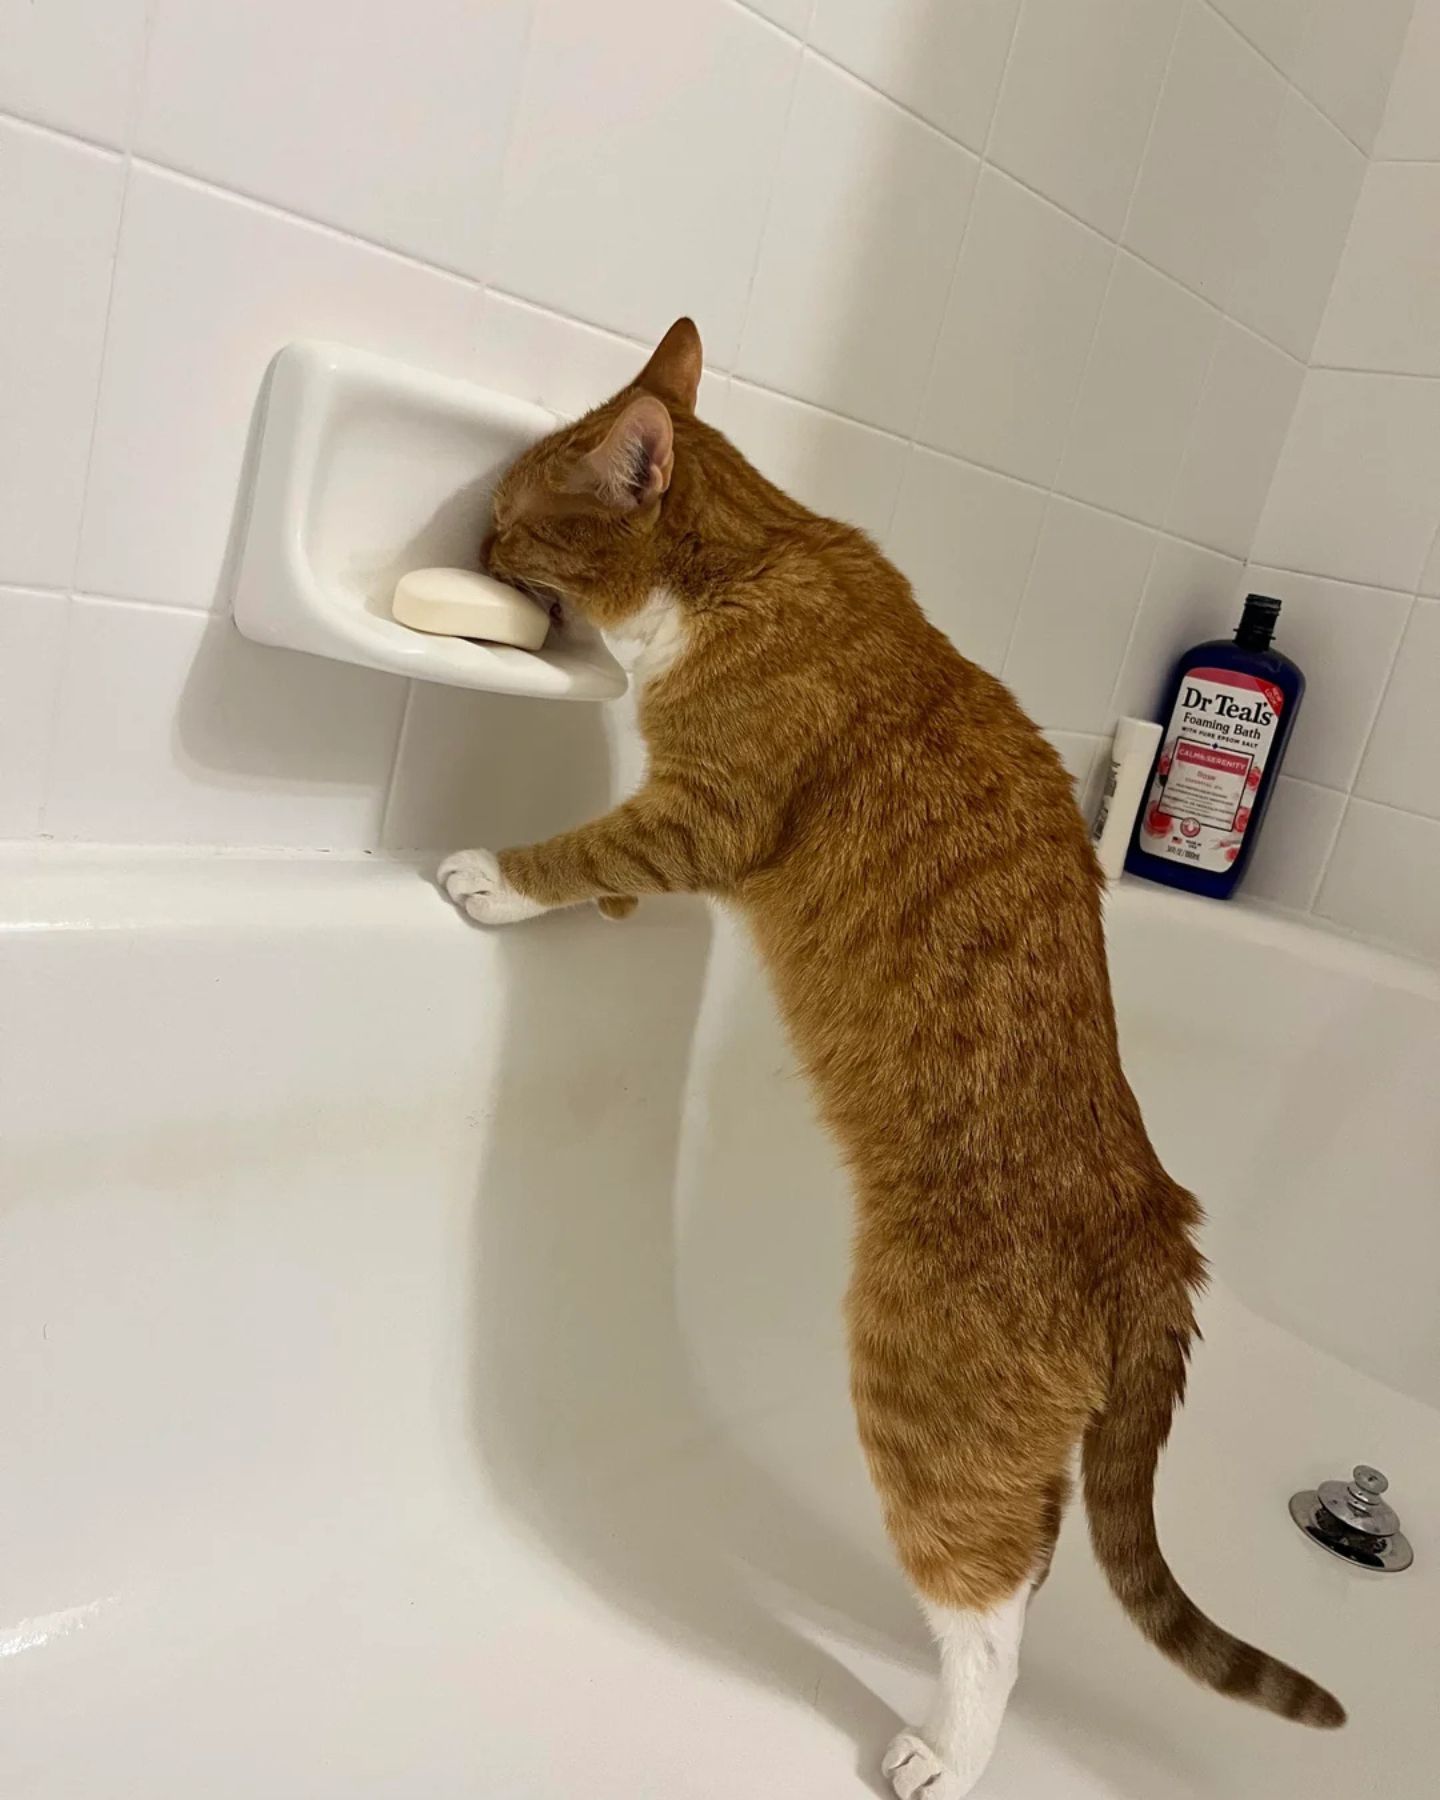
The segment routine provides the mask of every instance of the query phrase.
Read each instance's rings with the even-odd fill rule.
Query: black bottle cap
[[[1263,649],[1270,647],[1282,603],[1279,599],[1259,594],[1249,594],[1245,600],[1242,618],[1235,634],[1235,642],[1244,648]]]

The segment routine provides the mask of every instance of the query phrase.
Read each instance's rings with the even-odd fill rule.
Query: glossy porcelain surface
[[[923,1630],[884,1546],[849,1418],[838,1312],[848,1237],[847,1195],[741,936],[695,903],[648,904],[623,928],[577,913],[490,936],[465,928],[416,870],[362,860],[11,852],[2,862],[0,1088],[1,1729],[6,1800],[382,1800],[462,1796],[862,1797],[897,1718],[922,1706],[930,1661]],[[1145,1645],[1105,1591],[1075,1517],[1031,1613],[1019,1687],[985,1800],[1307,1800],[1326,1791],[1423,1800],[1434,1792],[1440,1664],[1440,1354],[1436,1309],[1440,983],[1413,965],[1255,913],[1122,885],[1109,922],[1126,1060],[1167,1163],[1203,1195],[1214,1274],[1188,1403],[1161,1471],[1160,1532],[1181,1579],[1215,1615],[1334,1686],[1352,1711],[1345,1733],[1309,1734],[1195,1688]],[[1403,1578],[1368,1576],[1309,1545],[1288,1518],[1287,1496],[1364,1460],[1388,1471],[1417,1557]]]
[[[553,630],[546,647],[537,651],[416,632],[391,616],[398,579],[416,569],[475,567],[496,479],[518,454],[555,426],[555,415],[534,404],[330,343],[296,343],[282,350],[271,369],[234,600],[235,623],[256,641],[453,686],[549,698],[604,699],[624,692],[626,678],[593,635]]]

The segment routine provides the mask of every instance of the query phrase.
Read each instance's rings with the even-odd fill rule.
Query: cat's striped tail
[[[1159,1547],[1154,1520],[1153,1489],[1157,1460],[1169,1433],[1174,1409],[1183,1396],[1193,1320],[1184,1284],[1177,1286],[1167,1316],[1157,1316],[1155,1298],[1131,1320],[1126,1341],[1118,1345],[1107,1407],[1089,1425],[1083,1445],[1083,1485],[1094,1549],[1113,1591],[1146,1638],[1200,1683],[1306,1725],[1329,1729],[1345,1724],[1345,1709],[1328,1691],[1295,1669],[1228,1633],[1205,1616],[1180,1588]]]

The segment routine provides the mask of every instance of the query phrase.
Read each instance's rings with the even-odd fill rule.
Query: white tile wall
[[[1297,911],[1307,910],[1313,905],[1323,873],[1332,852],[1346,805],[1344,794],[1284,774],[1277,781],[1259,841],[1245,879],[1245,894]]]
[[[1061,759],[1074,787],[1078,803],[1088,811],[1092,803],[1088,795],[1089,784],[1094,774],[1097,757],[1104,743],[1099,736],[1081,733],[1071,733],[1047,729],[1044,734]]]
[[[737,379],[731,383],[725,410],[725,431],[767,477],[822,514],[849,519],[879,537],[886,531],[898,491],[907,447],[901,439]]]
[[[1367,152],[1375,141],[1413,9],[1416,0],[1366,0],[1359,6],[1348,0],[1311,0],[1310,18],[1293,74],[1299,86]]]
[[[1334,55],[1328,95],[1302,63],[1301,78],[1362,143],[1379,128],[1377,159],[1368,168],[1347,244],[1256,540],[1255,555],[1311,576],[1257,567],[1253,581],[1285,597],[1287,642],[1311,678],[1288,769],[1313,784],[1305,829],[1318,846],[1336,813],[1333,848],[1322,859],[1313,907],[1327,919],[1423,956],[1440,956],[1440,634],[1440,602],[1423,596],[1440,594],[1440,342],[1434,323],[1440,300],[1440,130],[1436,129],[1435,79],[1440,70],[1440,0],[1419,0],[1383,123],[1379,119],[1376,49],[1403,29],[1410,7],[1381,5],[1367,11],[1365,32],[1339,13],[1336,0],[1323,0],[1318,16]],[[1342,79],[1340,46],[1357,65]]]
[[[826,62],[811,56],[804,61],[776,176],[736,371],[740,374],[895,431],[909,431],[914,423],[955,257],[969,211],[978,163],[971,154]]]
[[[1229,635],[1236,622],[1238,597],[1241,592],[1242,566],[1237,559],[1170,539],[1159,544],[1110,699],[1111,716],[1155,717],[1174,662],[1185,649],[1208,638]]]
[[[527,0],[407,0],[404,6],[366,6],[342,29],[331,9],[284,0],[155,0],[136,148],[144,155],[418,256],[477,275],[485,271],[511,105],[519,80],[528,12]]]
[[[1435,102],[1440,90],[1440,0],[1416,0],[1408,37],[1402,53],[1375,148],[1376,156],[1386,159],[1440,161],[1440,109]]]
[[[24,838],[35,835],[41,829],[54,712],[64,649],[67,603],[63,596],[0,587],[0,837]]]
[[[1314,368],[1306,379],[1255,544],[1255,556],[1267,563],[1415,592],[1420,582],[1440,515],[1440,382]]]
[[[384,828],[384,846],[393,850],[431,849],[441,844],[510,844],[531,842],[584,821],[610,803],[612,775],[606,716],[600,708],[559,702],[539,703],[494,695],[480,706],[464,691],[424,683],[415,688],[405,721]]]
[[[70,581],[94,414],[124,173],[118,158],[37,129],[0,120],[0,455],[0,580],[62,585]]]
[[[994,468],[1046,485],[1053,481],[1112,266],[1113,248],[1069,215],[992,169],[981,182],[929,377],[920,430],[922,440]]]
[[[565,417],[576,418],[631,381],[647,360],[654,345],[597,328],[492,290],[480,295],[472,353],[466,373],[472,379],[550,408]],[[730,377],[707,368],[702,374],[697,405],[698,416],[721,426]]]
[[[1346,793],[1354,783],[1406,624],[1411,604],[1406,596],[1390,591],[1349,585],[1252,565],[1247,578],[1252,589],[1279,597],[1283,602],[1281,646],[1307,672],[1308,686],[1285,766],[1292,775]],[[1344,681],[1333,678],[1337,670],[1344,670]]]
[[[780,27],[798,36],[804,33],[814,8],[815,0],[743,0],[755,12],[767,18]]]
[[[1155,547],[1153,533],[1112,515],[1056,497],[1051,502],[1003,672],[1024,706],[1048,726],[1071,732],[1097,732],[1108,723],[1108,704],[1115,673],[1129,635]]]
[[[0,832],[124,840],[401,848],[542,831],[590,809],[636,768],[625,709],[558,708],[434,690],[241,644],[222,615],[247,438],[268,359],[292,336],[327,334],[506,387],[573,414],[630,378],[657,332],[682,310],[698,317],[710,359],[700,407],[796,494],[875,531],[961,646],[1014,680],[1076,775],[1085,775],[1115,709],[1148,707],[1173,652],[1234,620],[1243,565],[1281,441],[1289,443],[1262,540],[1315,581],[1283,575],[1287,627],[1311,664],[1312,698],[1256,883],[1291,905],[1313,897],[1373,720],[1375,799],[1409,795],[1386,744],[1406,733],[1430,640],[1416,624],[1380,707],[1416,583],[1440,594],[1426,403],[1335,434],[1285,428],[1347,234],[1409,0],[616,0],[423,0],[363,24],[338,0],[0,0]],[[1385,156],[1437,160],[1425,80],[1440,0],[1423,0],[1382,143]],[[1347,491],[1345,460],[1379,444],[1397,472],[1332,529],[1357,548],[1343,567],[1304,537]],[[1429,324],[1388,293],[1389,314],[1356,300],[1344,342],[1418,362]],[[1420,303],[1429,264],[1376,185],[1379,255]],[[1365,886],[1336,878],[1322,902],[1352,923]],[[1360,840],[1347,812],[1336,842],[1341,873]]]
[[[1440,531],[1437,535],[1421,584],[1421,593],[1433,597],[1440,596]]]
[[[1440,603],[1421,599],[1415,603],[1354,790],[1358,795],[1440,821],[1440,678]]]
[[[1252,542],[1266,494],[1300,391],[1305,368],[1296,359],[1227,319],[1221,323],[1210,369],[1166,515],[1167,526],[1178,534],[1243,556]]]
[[[1193,1],[1186,8],[1158,107],[1151,141],[1134,199],[1125,242],[1139,254],[1220,305],[1228,302],[1245,250],[1248,211],[1257,174],[1266,167],[1285,92],[1284,79],[1212,9]]]
[[[78,583],[88,591],[206,608],[222,604],[221,575],[235,514],[246,444],[264,372],[275,352],[291,337],[331,337],[462,373],[470,356],[478,300],[470,284],[193,182],[141,167],[131,177],[122,231],[81,543]]]
[[[501,288],[616,330],[656,338],[681,312],[695,315],[716,362],[727,368],[736,351],[759,232],[800,55],[794,40],[721,0],[537,0],[528,63],[506,167],[493,275]]]
[[[1292,79],[1298,58],[1305,43],[1315,0],[1215,0],[1216,9],[1226,18],[1254,45]]]
[[[989,149],[995,163],[1113,238],[1121,233],[1181,11],[1181,0],[1028,0],[1021,18]]]
[[[986,667],[998,670],[1003,662],[1040,533],[1047,500],[1041,490],[932,451],[916,448],[909,455],[884,549],[911,579],[921,604],[966,655]]]
[[[1270,151],[1251,182],[1238,262],[1231,291],[1230,310],[1236,318],[1301,358],[1308,358],[1323,313],[1366,169],[1366,157],[1339,129],[1293,89],[1285,94]]]
[[[1440,907],[1435,904],[1440,888],[1440,823],[1354,798],[1349,804],[1315,906],[1320,915],[1350,929],[1433,960],[1440,959]]]
[[[1217,343],[1221,315],[1189,291],[1126,254],[1118,260],[1081,390],[1059,478],[1063,492],[1132,517],[1158,524],[1164,519],[1188,444]]]
[[[1021,0],[887,0],[816,0],[809,35],[812,46],[963,143],[978,151],[985,142]]]
[[[1314,353],[1317,362],[1328,367],[1440,375],[1440,162],[1379,162],[1369,169]],[[1440,112],[1439,89],[1434,100]]]
[[[45,818],[46,830],[58,838],[167,843],[222,842],[359,849],[377,842],[404,700],[403,686],[382,675],[252,645],[226,622],[190,612],[81,597],[72,604]]]
[[[144,46],[147,0],[5,0],[0,5],[0,109],[115,147],[125,141],[131,121]]]

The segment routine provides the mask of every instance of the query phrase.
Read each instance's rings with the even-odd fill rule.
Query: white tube
[[[1135,822],[1163,733],[1159,723],[1127,717],[1118,722],[1113,742],[1108,775],[1092,829],[1092,842],[1106,881],[1117,881],[1123,869]]]

